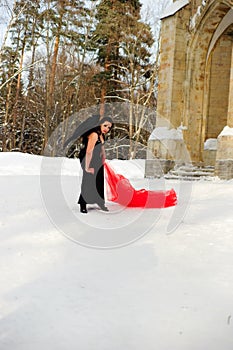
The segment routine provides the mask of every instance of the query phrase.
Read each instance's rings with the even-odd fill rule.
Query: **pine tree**
[[[128,123],[129,129],[130,147],[129,152],[131,155],[133,151],[132,140],[140,134],[142,123],[140,117],[135,116],[133,104],[149,104],[148,93],[148,82],[153,79],[154,73],[153,65],[150,59],[151,54],[150,49],[153,44],[153,37],[149,25],[141,21],[140,11],[141,5],[139,1],[135,0],[131,1],[119,0],[102,0],[97,8],[97,13],[96,17],[98,22],[93,37],[93,46],[97,51],[97,62],[102,68],[102,72],[95,77],[96,81],[101,85],[100,106],[100,114],[104,114],[104,106],[105,102],[113,102],[119,100],[128,101],[130,106]]]

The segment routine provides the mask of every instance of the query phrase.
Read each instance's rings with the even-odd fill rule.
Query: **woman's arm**
[[[105,149],[103,144],[101,147],[101,152],[103,164],[105,162],[106,158],[106,154]]]
[[[100,135],[100,140],[102,144],[101,147],[101,153],[103,164],[105,162],[106,156],[104,145],[104,140],[105,140],[103,136],[104,135]]]
[[[94,168],[90,168],[90,163],[92,158],[93,150],[95,146],[97,139],[98,141],[98,137],[97,133],[94,132],[90,134],[88,138],[87,150],[86,151],[85,168],[86,172],[90,172],[88,173],[94,174]]]

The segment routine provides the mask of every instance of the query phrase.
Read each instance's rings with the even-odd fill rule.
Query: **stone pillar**
[[[227,125],[231,128],[233,128],[233,45],[232,43],[231,56],[231,61],[230,78],[229,91],[228,106],[227,123]]]
[[[162,21],[161,35],[160,50],[160,60],[159,79],[158,90],[157,113],[158,118],[164,118],[169,121],[171,117],[172,105],[173,84],[174,68],[174,60],[175,48],[176,26],[176,16],[170,16]]]
[[[147,155],[145,166],[145,177],[161,177],[172,169],[173,169],[175,165],[181,165],[185,164],[190,163],[189,155],[186,149],[181,130],[173,129],[163,126],[155,129],[152,133],[148,142]]]
[[[222,133],[218,136],[217,151],[216,161],[215,168],[215,174],[221,179],[228,180],[232,178],[233,178],[233,128],[225,127]],[[232,130],[231,132],[229,131]]]
[[[217,146],[217,151],[215,169],[216,174],[219,178],[227,180],[233,178],[233,46],[232,44],[231,65],[230,81],[229,88],[228,108],[227,119],[227,126],[223,130],[218,137]]]
[[[189,19],[189,13],[188,9],[184,8],[173,15],[163,19],[161,31],[160,54],[159,82],[158,89],[156,127],[158,130],[166,127],[168,135],[181,126],[184,106],[183,92],[185,77],[186,61],[187,39],[186,32]],[[162,136],[148,142],[148,148],[145,175],[159,177],[171,170],[177,162],[183,162],[187,157],[184,153],[185,145],[183,139],[176,139],[169,135],[164,139]]]
[[[189,13],[188,9],[184,8],[172,16],[163,19],[161,32],[160,55],[159,81],[158,90],[157,111],[157,115],[159,118],[163,118],[169,121],[172,129],[181,126],[184,104],[184,97],[183,95],[186,67],[187,35],[186,36],[187,25],[189,18]],[[156,126],[159,126],[157,122]]]

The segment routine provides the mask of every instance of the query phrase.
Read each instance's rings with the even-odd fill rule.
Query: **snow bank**
[[[79,190],[80,181],[74,177],[65,177],[62,188],[65,199],[57,201],[57,191],[48,194],[51,201],[42,203],[40,178],[36,176],[2,176],[0,183],[0,229],[1,235],[0,262],[1,350],[93,350],[97,349],[158,350],[171,349],[175,350],[218,349],[232,350],[232,319],[233,301],[232,297],[233,281],[232,271],[233,261],[233,236],[232,229],[233,187],[230,181],[194,182],[190,193],[191,182],[168,182],[178,192],[178,207],[161,210],[134,208],[122,208],[114,203],[109,203],[110,213],[102,213],[94,208],[86,215],[81,214],[76,203]],[[9,174],[35,172],[39,171],[43,157],[17,153],[0,153],[0,175],[6,167]],[[76,242],[102,246],[108,242],[115,247],[117,242],[129,243],[136,233],[139,239],[119,249],[102,250],[86,248],[65,237],[76,238]],[[138,165],[144,165],[139,161],[122,161],[112,160],[111,164],[122,172],[126,169],[136,175]],[[65,159],[63,168],[69,171],[76,168],[78,160]],[[171,234],[166,234],[167,227],[176,224],[176,230]],[[59,159],[47,158],[52,168]],[[50,177],[46,178],[48,189],[52,183]],[[146,179],[141,179],[142,186],[146,186]],[[160,181],[156,179],[152,182],[158,186]],[[67,234],[62,235],[58,228]],[[56,221],[52,220],[56,214]]]
[[[136,179],[137,178],[139,179],[144,177],[145,164],[145,160],[141,159],[127,160],[119,160],[116,159],[109,161],[110,164],[113,168],[115,172],[121,174],[126,177],[128,178],[132,178]]]
[[[33,176],[22,176],[19,181],[17,176],[1,176],[0,187],[0,229],[1,235],[0,264],[1,350],[96,350],[117,350],[121,349],[134,350],[161,350],[232,349],[233,273],[233,236],[232,229],[233,187],[230,181],[193,182],[191,197],[186,196],[192,182],[170,182],[179,195],[178,207],[161,210],[134,208],[122,209],[114,203],[109,203],[110,214],[93,209],[84,218],[75,202],[79,193],[77,178],[66,178],[65,193],[72,217],[66,215],[67,206],[66,201],[56,201],[56,191],[51,197],[51,205],[57,213],[57,225],[61,225],[67,233],[74,225],[78,240],[103,245],[96,229],[102,228],[102,237],[111,237],[110,243],[118,242],[124,228],[128,238],[135,237],[135,231],[147,228],[146,234],[133,243],[118,249],[103,250],[86,248],[63,236],[49,217],[42,201],[39,177]],[[12,153],[6,154],[0,153],[1,172],[6,167],[8,172],[38,170],[43,157]],[[122,171],[124,166],[135,170],[133,161],[115,161],[111,163]],[[174,221],[178,228],[171,234],[166,234],[166,228]],[[189,204],[180,221],[179,216],[188,200]],[[72,166],[79,162],[67,159],[67,166]],[[44,180],[51,184],[49,177]],[[58,160],[50,158],[51,162]],[[153,183],[158,184],[157,178]]]
[[[204,150],[217,150],[217,139],[214,138],[210,138],[206,140],[204,144]]]
[[[160,18],[162,19],[173,15],[182,8],[188,4],[189,4],[189,0],[177,0],[176,2],[172,2],[170,1],[168,5],[163,12]]]
[[[149,140],[163,140],[167,139],[176,140],[183,140],[183,136],[182,131],[180,128],[176,129],[170,129],[167,127],[156,127],[152,132],[149,138]]]
[[[27,154],[28,153],[12,152],[0,152],[0,175],[41,175],[41,168],[42,162],[44,157],[43,156]],[[64,158],[62,162],[62,166],[61,171],[62,175],[76,175],[80,168],[79,162],[77,160],[73,159]],[[61,158],[50,158],[50,170],[53,174],[53,169],[57,169],[57,165],[61,160]]]
[[[26,153],[14,152],[1,152],[0,155],[0,174],[3,175],[16,175],[20,174],[27,175],[35,175],[39,174],[39,170],[41,165],[42,157],[40,156],[31,155]]]
[[[0,175],[39,175],[43,173],[41,169],[42,164],[45,159],[43,156],[33,155],[25,153],[15,152],[0,152]],[[57,170],[59,170],[59,174],[69,176],[77,176],[81,175],[81,170],[80,163],[78,159],[61,158],[53,157],[55,158],[49,158],[49,169],[47,169],[48,162],[46,162],[46,173],[52,174],[56,174]],[[135,178],[135,179],[144,177],[145,161],[140,159],[134,160],[119,160],[115,159],[109,161],[115,172],[119,173],[129,178]]]
[[[230,126],[225,126],[221,133],[220,133],[218,137],[225,136],[233,136],[233,128],[228,127]]]

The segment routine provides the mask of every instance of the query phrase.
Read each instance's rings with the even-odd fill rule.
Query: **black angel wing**
[[[74,132],[72,136],[67,139],[64,143],[64,148],[65,148],[73,142],[85,134],[92,129],[98,126],[99,125],[100,115],[94,115],[88,118],[79,125]]]

